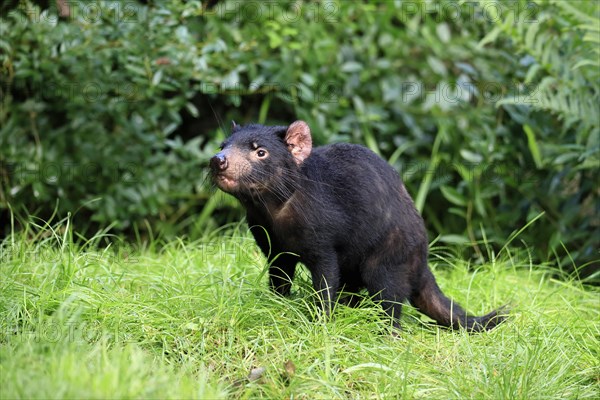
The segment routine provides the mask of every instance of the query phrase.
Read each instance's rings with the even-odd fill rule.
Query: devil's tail
[[[479,332],[485,330],[490,330],[505,320],[508,312],[504,307],[491,312],[483,316],[470,316],[457,304],[453,302],[442,293],[437,284],[434,277],[429,268],[425,268],[421,280],[420,288],[410,301],[421,312],[435,320],[440,325],[454,329],[463,328],[470,332]]]

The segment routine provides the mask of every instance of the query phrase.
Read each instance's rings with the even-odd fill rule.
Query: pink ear
[[[312,141],[310,129],[306,122],[300,120],[292,123],[288,128],[284,139],[288,147],[288,149],[294,157],[297,164],[299,165],[303,163],[306,158],[310,155],[312,148]]]

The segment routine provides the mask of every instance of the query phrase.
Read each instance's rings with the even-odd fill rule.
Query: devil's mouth
[[[236,188],[238,184],[237,180],[231,177],[224,174],[219,174],[215,176],[215,182],[219,188],[227,192],[232,190]]]

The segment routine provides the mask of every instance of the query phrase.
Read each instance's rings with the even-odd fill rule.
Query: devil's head
[[[222,190],[239,198],[273,195],[283,201],[297,182],[298,171],[304,161],[310,155],[312,148],[312,141],[309,126],[303,121],[297,121],[288,126],[266,126],[255,124],[243,126],[233,124],[232,133],[221,145],[221,151],[211,158],[210,163],[211,171],[214,183]]]

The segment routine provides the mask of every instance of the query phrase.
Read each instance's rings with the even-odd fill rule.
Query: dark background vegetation
[[[0,6],[0,209],[3,237],[9,233],[11,215],[19,226],[32,217],[50,220],[70,215],[75,229],[85,236],[104,228],[121,235],[200,236],[242,216],[241,208],[227,196],[214,193],[205,182],[207,161],[229,129],[230,121],[288,124],[300,118],[308,122],[318,144],[346,141],[365,144],[388,160],[403,176],[427,222],[431,238],[457,249],[475,261],[488,259],[524,227],[510,246],[520,246],[535,261],[549,261],[562,270],[589,275],[598,269],[600,234],[598,173],[600,156],[599,89],[600,10],[597,1],[495,1],[441,2],[401,1],[363,2],[237,1],[139,1],[71,2],[62,10],[54,1],[9,1]]]

